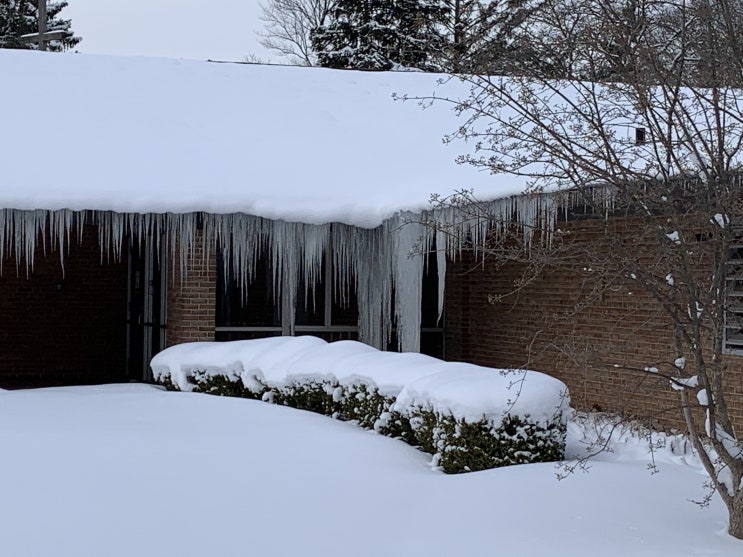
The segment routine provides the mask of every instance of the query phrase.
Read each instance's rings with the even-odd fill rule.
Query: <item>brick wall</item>
[[[585,272],[546,268],[516,293],[498,300],[498,296],[512,292],[525,271],[523,264],[510,263],[497,270],[493,264],[477,267],[472,259],[466,257],[447,270],[446,331],[446,357],[450,360],[462,360],[495,367],[525,367],[546,372],[566,382],[570,389],[573,406],[580,409],[599,409],[647,419],[657,426],[683,428],[679,408],[679,399],[666,380],[644,373],[615,368],[612,364],[643,368],[658,362],[671,362],[676,357],[670,323],[662,310],[646,295],[634,291],[629,283],[605,290],[589,307],[575,313],[576,304],[585,299],[593,285]],[[743,358],[728,356],[726,377],[731,397],[732,415],[738,428],[743,428]],[[596,221],[577,221],[565,224],[589,243],[597,236]],[[630,222],[621,234],[633,234]]]
[[[126,262],[101,262],[96,229],[86,226],[82,244],[78,245],[75,238],[64,258],[64,276],[58,252],[52,252],[47,239],[47,256],[39,242],[33,270],[27,277],[24,263],[17,269],[14,257],[4,259],[0,286],[0,387],[20,387],[115,381],[125,380],[126,308]]]
[[[0,284],[0,388],[11,388],[127,381],[126,350],[127,255],[119,262],[101,258],[96,226],[85,226],[82,243],[78,245],[75,238],[64,258],[64,275],[58,252],[51,251],[48,239],[46,255],[40,239],[33,269],[27,277],[24,263],[17,267],[14,256],[3,259]],[[199,241],[195,252],[188,260],[188,272],[181,278],[177,262],[169,272],[167,345],[196,340],[214,340],[217,276],[215,255],[205,258]],[[135,353],[133,378],[142,378]]]
[[[168,304],[166,337],[168,346],[185,342],[198,341],[213,341],[215,337],[215,323],[217,272],[216,255],[212,249],[208,257],[205,256],[200,236],[196,240],[196,249],[188,257],[186,273],[182,276],[177,259],[171,262],[171,271],[169,275],[167,300]]]

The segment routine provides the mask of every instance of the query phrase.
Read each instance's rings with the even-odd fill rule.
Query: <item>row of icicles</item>
[[[369,229],[337,223],[316,225],[265,219],[246,214],[170,213],[160,214],[119,213],[110,211],[22,210],[0,210],[0,262],[14,255],[17,270],[24,268],[30,275],[37,250],[57,252],[64,269],[64,256],[74,242],[82,242],[83,223],[97,226],[102,263],[113,260],[119,261],[131,242],[143,242],[151,238],[157,254],[161,245],[166,247],[171,265],[185,278],[199,242],[203,242],[203,257],[208,258],[221,249],[225,277],[230,276],[246,291],[254,276],[259,258],[268,257],[273,271],[274,298],[295,307],[301,294],[307,300],[307,292],[320,282],[323,257],[332,259],[339,296],[355,284],[359,313],[359,338],[372,346],[383,348],[390,342],[393,324],[397,327],[399,348],[404,351],[419,351],[422,285],[426,255],[435,248],[439,287],[438,298],[439,318],[442,314],[447,259],[455,260],[465,248],[481,246],[488,234],[515,221],[522,224],[527,237],[534,228],[553,230],[558,205],[550,195],[536,195],[506,198],[490,202],[473,211],[460,206],[445,206],[421,213],[398,213],[377,228]],[[305,293],[298,292],[300,283],[305,285]]]

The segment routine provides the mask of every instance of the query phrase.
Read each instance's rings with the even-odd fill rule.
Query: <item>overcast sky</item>
[[[137,55],[178,58],[206,59],[239,61],[251,52],[266,62],[271,57],[271,53],[262,48],[256,40],[256,31],[261,29],[259,0],[68,0],[69,5],[60,15],[72,21],[72,28],[83,40],[76,49],[84,53],[123,55]]]

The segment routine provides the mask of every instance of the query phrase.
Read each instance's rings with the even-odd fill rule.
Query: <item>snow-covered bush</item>
[[[395,437],[402,436],[395,433],[402,428],[380,428],[380,418],[389,413],[389,409],[395,401],[395,397],[383,396],[375,386],[362,382],[341,385],[336,381],[311,379],[301,380],[293,379],[286,385],[267,387],[255,379],[249,388],[244,385],[241,379],[232,379],[224,375],[216,374],[209,374],[196,370],[188,378],[192,386],[191,391],[223,396],[240,397],[278,404],[322,414],[346,421],[355,421],[360,426],[366,429],[375,429],[381,433]],[[157,381],[170,390],[181,390],[173,384],[168,375],[161,375]],[[412,443],[410,435],[404,439]]]
[[[461,363],[448,363],[420,354],[383,352],[354,341],[326,342],[313,337],[280,337],[268,339],[219,343],[190,343],[171,347],[153,358],[151,365],[156,380],[171,389],[256,399],[306,410],[357,423],[362,427],[402,440],[434,455],[433,463],[448,473],[468,472],[512,464],[560,460],[563,456],[569,404],[566,387],[562,382],[538,372],[519,370],[499,370]]]
[[[266,391],[263,397],[263,401],[279,404],[330,416],[338,416],[340,400],[336,400],[338,386],[336,381],[310,378],[304,381],[295,379],[282,386],[276,386]]]
[[[392,410],[408,420],[417,444],[434,455],[434,463],[449,473],[487,469],[506,465],[559,460],[563,457],[569,404],[564,385],[550,377],[534,371],[495,370],[467,364],[452,363],[447,370],[420,379],[406,386],[398,396]]]
[[[414,438],[422,449],[434,455],[433,463],[448,473],[456,473],[483,470],[507,465],[555,461],[563,458],[566,427],[559,417],[545,427],[518,416],[507,416],[497,427],[484,418],[474,423],[420,408],[411,412],[409,421]]]
[[[395,399],[384,395],[374,386],[361,382],[339,386],[337,393],[340,403],[338,418],[357,421],[360,426],[369,429],[378,429],[378,424],[381,416],[388,412]]]
[[[260,400],[265,392],[265,390],[261,389],[257,391],[245,386],[239,378],[232,378],[219,374],[209,374],[196,370],[190,378],[194,386],[193,391],[222,396],[240,397]],[[164,377],[164,386],[169,389],[176,389],[168,377]]]

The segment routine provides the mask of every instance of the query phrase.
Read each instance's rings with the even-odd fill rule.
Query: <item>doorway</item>
[[[167,307],[167,250],[163,242],[148,235],[140,241],[131,242],[127,267],[127,337],[126,364],[128,380],[151,382],[153,378],[149,364],[153,356],[166,347]]]

